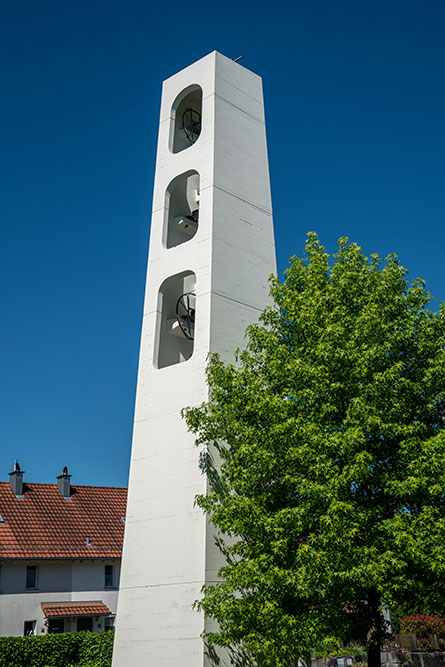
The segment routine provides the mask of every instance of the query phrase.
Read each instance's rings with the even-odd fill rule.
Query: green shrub
[[[445,636],[445,619],[439,616],[431,615],[426,615],[417,613],[401,618],[400,621],[400,629],[402,634],[415,634],[420,638],[435,634],[438,636]]]
[[[428,615],[416,613],[400,619],[400,630],[402,634],[411,634],[416,635],[418,642],[418,647],[420,650],[431,651],[435,651],[435,644],[432,636],[435,634],[440,650],[444,650],[445,646],[445,619],[436,615]]]
[[[111,667],[113,649],[114,633],[109,631],[97,634],[89,633],[85,633],[85,637],[80,647],[79,656],[79,667]]]
[[[366,656],[366,650],[363,646],[356,644],[351,644],[343,645],[340,639],[331,638],[328,640],[320,643],[314,651],[314,657],[326,659],[332,657],[351,657],[357,659]]]
[[[97,634],[89,632],[53,634],[38,636],[16,637],[0,637],[0,667],[110,667],[112,654],[114,633],[110,632],[104,632]]]

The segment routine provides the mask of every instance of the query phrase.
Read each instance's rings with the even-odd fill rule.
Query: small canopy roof
[[[66,603],[42,603],[41,606],[44,614],[46,618],[63,617],[97,616],[109,615],[112,613],[104,602],[68,602]]]

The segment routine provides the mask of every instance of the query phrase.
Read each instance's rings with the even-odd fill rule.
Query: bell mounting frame
[[[182,126],[186,137],[190,144],[192,145],[196,142],[200,135],[201,131],[201,114],[197,111],[189,107],[185,109],[182,115]]]
[[[182,332],[186,339],[190,340],[194,340],[194,330],[196,306],[196,294],[193,292],[186,292],[180,296],[176,304],[176,318]]]

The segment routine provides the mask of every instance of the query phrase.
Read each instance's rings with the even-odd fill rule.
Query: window
[[[163,243],[165,247],[170,248],[181,244],[191,239],[197,233],[199,222],[200,180],[199,174],[194,170],[190,170],[174,178],[166,190],[165,207],[165,217],[163,237]]]
[[[30,621],[24,621],[24,636],[32,635],[36,634],[35,633],[36,620],[32,620]]]
[[[64,618],[51,618],[48,622],[48,632],[49,634],[58,633],[62,633],[64,632],[65,620]]]
[[[77,632],[87,631],[91,632],[92,630],[92,617],[80,617],[78,618],[77,619]]]
[[[170,149],[173,153],[177,153],[193,145],[198,139],[201,133],[201,120],[203,93],[200,85],[191,85],[180,93],[173,104],[171,112]]]
[[[158,313],[154,365],[158,368],[163,368],[175,364],[184,362],[191,358],[194,348],[196,304],[196,275],[190,271],[186,271],[168,278],[163,282],[159,290]]]
[[[114,586],[113,577],[113,565],[105,565],[105,585],[104,583],[105,588],[111,588]]]
[[[107,631],[114,630],[115,617],[113,616],[106,616],[104,620],[104,631]]]
[[[37,566],[33,565],[31,566],[27,566],[26,573],[26,589],[36,589],[37,585]]]

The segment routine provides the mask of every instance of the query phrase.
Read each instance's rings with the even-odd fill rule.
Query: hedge
[[[435,642],[432,635],[435,635],[438,646],[440,650],[445,650],[445,619],[436,615],[428,615],[416,613],[404,617],[400,619],[400,630],[402,634],[409,634],[416,635],[418,642],[418,647],[422,650],[430,651],[435,649]]]
[[[80,644],[79,655],[79,667],[111,667],[113,648],[114,632],[109,631],[98,633],[84,633],[84,641]]]
[[[114,632],[93,633],[89,632],[74,633],[52,634],[37,636],[15,637],[0,637],[0,667],[111,667],[111,661],[113,648]]]
[[[420,637],[425,637],[429,635],[435,634],[438,636],[445,636],[445,619],[436,615],[426,615],[417,613],[401,618],[400,621],[400,629],[402,633],[410,634],[414,634]]]

